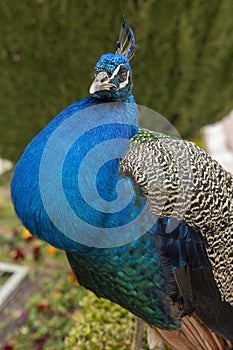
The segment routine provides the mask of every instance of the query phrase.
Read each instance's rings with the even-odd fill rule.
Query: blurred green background
[[[135,57],[131,62],[134,74],[134,94],[138,103],[153,108],[171,121],[183,137],[195,137],[200,127],[223,117],[232,109],[233,85],[233,0],[118,0],[113,1],[101,0],[24,0],[20,1],[0,0],[0,156],[16,161],[31,138],[53,118],[58,112],[69,104],[88,95],[88,90],[93,77],[93,68],[97,60],[103,53],[114,52],[120,26],[120,20],[122,13],[126,16],[128,24],[133,28],[139,49]]]

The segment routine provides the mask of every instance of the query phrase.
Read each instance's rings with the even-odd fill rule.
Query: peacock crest
[[[122,16],[121,23],[121,28],[119,36],[119,39],[116,44],[116,54],[121,54],[125,56],[128,60],[131,60],[135,54],[138,47],[137,46],[135,42],[135,39],[134,34],[131,28],[126,24],[126,20],[124,16]]]

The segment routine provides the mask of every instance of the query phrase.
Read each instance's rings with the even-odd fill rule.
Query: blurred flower
[[[25,258],[25,255],[23,251],[24,250],[18,249],[14,250],[12,253],[12,257],[14,260],[23,259]]]
[[[44,344],[48,341],[49,337],[49,335],[45,334],[47,335],[42,336],[38,341],[36,346],[34,350],[40,350],[44,349]]]
[[[52,256],[54,256],[57,252],[57,248],[54,247],[50,245],[47,245],[46,248],[47,255],[48,254]]]
[[[31,234],[25,227],[22,231],[21,237],[26,240],[30,240],[34,238],[32,234]]]
[[[35,260],[38,260],[40,258],[41,254],[41,249],[40,245],[34,245],[33,250],[33,256]]]
[[[48,300],[47,299],[43,299],[38,305],[37,307],[38,309],[39,310],[45,313],[50,311],[51,307],[51,306]]]
[[[14,349],[12,345],[8,344],[6,344],[3,349],[4,350],[13,350]]]
[[[58,298],[59,297],[63,294],[58,290],[55,290],[53,293],[54,297]]]
[[[26,322],[27,321],[28,315],[27,311],[22,311],[20,317],[20,318],[22,322]]]
[[[69,270],[68,275],[68,280],[74,284],[77,285],[78,283],[78,282],[75,275],[72,270]]]
[[[30,329],[28,327],[24,326],[20,328],[20,333],[24,335],[28,334],[30,331]]]

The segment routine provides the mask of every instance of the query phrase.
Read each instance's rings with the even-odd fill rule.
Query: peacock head
[[[115,54],[110,53],[102,56],[97,63],[95,67],[95,78],[90,88],[90,93],[97,97],[107,101],[120,102],[126,101],[131,94],[132,89],[133,85],[132,78],[132,70],[130,66],[129,61],[134,55],[136,51],[137,47],[135,43],[134,35],[132,29],[126,25],[126,21],[124,17],[122,17],[122,22],[120,34],[119,39],[117,42],[116,49],[117,49]]]

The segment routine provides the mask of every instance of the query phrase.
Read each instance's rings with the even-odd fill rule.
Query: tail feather
[[[233,344],[229,342],[218,336],[207,328],[197,317],[193,316],[187,316],[183,318],[182,329],[178,331],[170,331],[162,330],[152,326],[152,328],[157,335],[169,346],[174,350],[222,350],[233,349]]]

